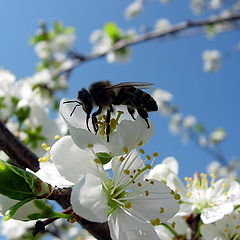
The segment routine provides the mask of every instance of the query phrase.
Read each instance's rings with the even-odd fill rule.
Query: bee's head
[[[78,96],[77,98],[78,100],[82,105],[83,110],[85,111],[87,115],[91,115],[90,114],[93,108],[93,105],[91,96],[88,91],[87,89],[83,88],[79,91],[78,92]]]

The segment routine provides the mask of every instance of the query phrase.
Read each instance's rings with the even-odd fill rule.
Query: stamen
[[[124,172],[124,173],[128,175],[130,174],[130,170],[126,169],[122,171]]]
[[[150,155],[146,155],[147,160],[151,160],[151,156]]]
[[[144,141],[143,143],[143,140],[142,140],[137,144],[139,147],[143,145]]]
[[[88,144],[87,147],[89,148],[93,148],[94,145],[92,144]]]
[[[127,201],[126,203],[125,201],[124,207],[129,209],[129,208],[133,207],[132,206],[131,202]]]
[[[165,210],[162,206],[160,209],[160,214],[164,213]]]
[[[176,227],[176,222],[172,222],[171,227],[174,228]]]
[[[139,151],[141,154],[145,154],[145,153],[144,149],[140,148]]]
[[[54,140],[59,140],[60,138],[60,136],[59,135],[55,135],[54,138]]]
[[[122,150],[123,152],[127,154],[129,151],[127,147],[124,147]]]
[[[154,156],[152,157],[158,157],[160,155],[156,152],[155,151],[152,155]]]
[[[150,220],[150,223],[154,226],[160,225],[161,223],[160,219],[158,218]]]

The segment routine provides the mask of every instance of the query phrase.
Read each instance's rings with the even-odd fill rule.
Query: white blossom
[[[204,61],[203,70],[206,72],[210,72],[218,70],[220,66],[221,60],[221,53],[217,50],[205,50],[202,55],[203,61]]]
[[[184,128],[189,129],[187,128],[192,128],[196,123],[196,119],[193,115],[189,115],[185,117],[184,116],[183,123],[182,124]]]
[[[210,8],[216,10],[214,9],[219,9],[220,8],[222,4],[222,0],[211,0],[209,4],[209,6]]]
[[[227,214],[231,214],[234,210],[234,206],[240,204],[240,187],[239,183],[229,178],[222,178],[216,181],[214,174],[210,183],[210,185],[206,174],[195,174],[194,178],[185,178],[188,183],[186,188],[183,193],[181,188],[175,187],[178,189],[181,196],[181,200],[186,203],[181,204],[181,208],[187,207],[191,211],[187,213],[195,212],[202,214],[201,215],[201,219],[205,225],[221,219]],[[178,215],[185,215],[186,213],[181,213],[181,209]]]
[[[40,59],[45,59],[50,57],[51,51],[50,47],[48,43],[49,42],[43,41],[38,42],[35,46],[34,49],[37,55]]]
[[[134,0],[134,2],[133,2],[126,8],[125,13],[125,18],[127,19],[131,19],[135,17],[143,10],[143,5],[142,7],[143,3],[142,0]]]
[[[171,119],[169,125],[169,130],[174,134],[180,133],[178,132],[181,130],[182,124],[182,118],[181,114],[177,113],[175,113],[175,114],[171,116]]]
[[[220,142],[224,140],[226,137],[226,133],[224,129],[222,128],[217,128],[214,132],[210,134],[210,139],[214,144],[215,142],[215,144]]]
[[[174,226],[174,230],[177,234],[177,236],[175,235],[168,229],[164,226],[160,225],[160,226],[155,227],[155,229],[158,235],[159,239],[164,240],[171,240],[178,239],[178,236],[180,240],[181,238],[181,237],[187,240],[191,240],[191,229],[183,218],[179,216],[176,216],[174,217],[168,221],[170,224]]]
[[[33,228],[36,222],[37,221],[27,221],[27,222],[11,219],[7,221],[1,221],[0,224],[0,235],[3,235],[6,239],[13,240],[17,240],[21,238],[26,232],[28,230]]]
[[[169,20],[167,19],[163,19],[165,18],[161,19],[160,19],[156,21],[155,25],[155,29],[158,30],[164,31],[168,29],[171,25]]]
[[[228,239],[238,240],[240,237],[240,214],[238,209],[231,214],[225,216],[222,219],[210,224],[205,224],[201,226],[201,233],[204,239],[205,240],[230,240]]]
[[[167,115],[171,113],[172,109],[169,103],[173,100],[173,95],[165,90],[161,89],[157,89],[152,92],[152,96],[155,100],[157,103],[159,112],[165,115]]]

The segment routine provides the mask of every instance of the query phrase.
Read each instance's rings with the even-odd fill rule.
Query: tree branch
[[[107,50],[107,51],[100,53],[95,53],[88,55],[79,55],[75,53],[74,52],[73,57],[76,60],[74,64],[68,69],[61,73],[71,72],[74,68],[75,68],[82,64],[83,63],[100,58],[105,56],[111,52],[119,50],[122,48],[127,47],[134,45],[151,40],[162,38],[169,36],[175,36],[180,33],[193,28],[205,27],[203,26],[218,24],[226,22],[232,22],[237,23],[240,19],[240,14],[230,14],[232,15],[225,16],[221,16],[213,17],[206,19],[199,20],[193,21],[187,21],[174,25],[170,27],[165,30],[156,30],[142,35],[138,35],[133,38],[126,40],[121,40],[116,43],[112,48]]]
[[[39,168],[38,157],[32,152],[15,137],[1,121],[0,122],[0,149],[4,151],[14,162],[17,166],[23,169],[29,168],[30,169],[36,172]]]
[[[36,172],[39,168],[38,157],[19,141],[9,130],[0,120],[0,149],[2,150],[13,160],[14,164],[23,169],[28,168]],[[77,221],[96,238],[100,240],[111,240],[109,229],[107,223],[100,223],[92,222],[80,217]],[[65,209],[71,206],[70,199],[70,195],[71,191],[68,189],[62,189],[59,194],[57,198],[57,202]]]

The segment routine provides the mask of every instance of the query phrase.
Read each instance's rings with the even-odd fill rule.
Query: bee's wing
[[[118,88],[127,87],[131,86],[144,89],[149,88],[149,86],[155,85],[153,83],[143,82],[123,82],[121,83],[112,85],[108,87],[105,87],[105,89],[109,89]]]

